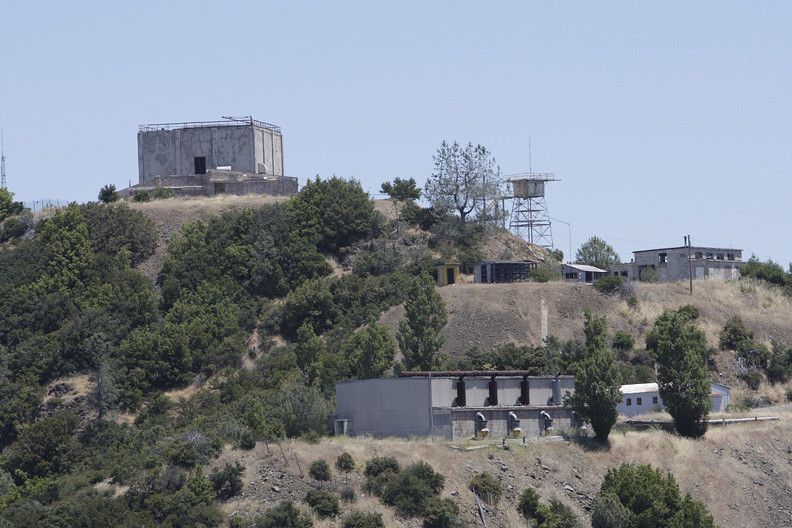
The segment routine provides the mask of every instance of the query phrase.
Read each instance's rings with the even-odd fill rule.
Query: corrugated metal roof
[[[641,384],[634,384],[622,385],[620,389],[623,394],[632,394],[654,392],[658,392],[659,388],[657,383],[645,383]]]
[[[607,271],[593,266],[581,264],[577,264],[565,263],[564,266],[570,267],[579,271],[590,272],[596,272],[607,273]]]

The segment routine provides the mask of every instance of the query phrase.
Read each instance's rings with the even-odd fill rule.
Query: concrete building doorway
[[[194,167],[195,171],[194,174],[206,174],[206,157],[194,157]]]

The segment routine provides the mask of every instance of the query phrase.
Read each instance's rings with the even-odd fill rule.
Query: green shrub
[[[683,498],[680,493],[678,485],[670,472],[664,477],[659,469],[655,469],[648,465],[637,466],[625,463],[617,469],[609,469],[603,480],[600,490],[595,500],[604,514],[616,511],[615,518],[620,518],[626,512],[629,519],[628,526],[685,526],[685,528],[714,528],[714,522],[703,503],[693,500],[689,493]],[[625,510],[621,510],[616,507],[613,498],[606,495],[613,495]],[[597,520],[601,519],[598,513]]]
[[[540,500],[540,496],[536,490],[532,488],[526,488],[520,496],[518,503],[518,510],[524,517],[531,518],[535,517],[537,510],[541,504]]]
[[[502,494],[502,487],[499,481],[494,478],[489,472],[483,472],[475,475],[469,484],[470,489],[476,493],[486,502],[493,505],[498,503]]]
[[[322,436],[320,432],[313,430],[304,432],[301,436],[301,439],[307,443],[313,445],[317,445],[321,440]]]
[[[786,397],[787,401],[792,401],[792,389],[788,389],[786,392]]]
[[[746,374],[741,377],[747,384],[751,390],[758,390],[762,381],[763,381],[763,377],[761,373],[757,371],[753,371]]]
[[[345,528],[385,528],[381,513],[371,512],[366,513],[358,511],[353,511],[344,517],[342,527]]]
[[[157,187],[153,192],[153,197],[155,200],[160,199],[164,199],[176,197],[176,194],[174,190],[170,188],[161,187]]]
[[[432,498],[427,503],[425,513],[425,517],[422,528],[461,528],[467,526],[459,517],[459,508],[453,500],[447,499]]]
[[[655,283],[659,282],[660,278],[658,271],[654,268],[650,266],[646,266],[640,271],[639,276],[640,281],[650,283]]]
[[[686,322],[690,322],[699,319],[700,315],[700,310],[696,307],[692,305],[688,304],[682,306],[675,311],[684,318]]]
[[[401,515],[420,515],[424,513],[428,502],[431,497],[438,495],[443,488],[445,480],[444,476],[434,471],[430,465],[424,462],[416,462],[400,472],[389,482],[384,487],[382,497],[384,503],[395,508]]]
[[[110,184],[102,187],[98,195],[99,200],[104,203],[109,203],[117,201],[120,199],[120,196],[116,189],[116,185]]]
[[[630,513],[621,503],[616,495],[612,493],[599,494],[594,498],[592,512],[592,528],[630,528]]]
[[[633,295],[629,297],[628,297],[626,301],[627,304],[630,309],[636,309],[638,306],[639,302],[638,298],[634,295]]]
[[[737,350],[742,342],[749,339],[753,339],[754,333],[748,330],[742,320],[739,316],[734,316],[728,320],[722,331],[719,334],[719,342],[722,350],[730,349],[731,350]]]
[[[245,429],[242,433],[240,437],[240,446],[242,449],[249,450],[255,448],[256,444],[255,437],[253,433],[250,429]]]
[[[532,488],[527,488],[521,495],[518,504],[518,510],[525,518],[535,520],[537,528],[579,528],[582,526],[577,519],[573,512],[569,508],[559,501],[551,498],[549,506],[545,504],[541,503],[539,494]]]
[[[531,270],[527,274],[529,280],[534,282],[543,283],[554,281],[558,281],[562,279],[559,264],[546,262]]]
[[[331,478],[331,472],[330,467],[327,461],[323,459],[319,459],[312,462],[309,467],[309,474],[315,479],[321,481],[329,481]]]
[[[607,295],[615,293],[619,291],[623,284],[624,280],[621,276],[611,275],[600,278],[592,285],[601,293]]]
[[[737,356],[744,359],[750,366],[765,369],[771,356],[770,352],[766,346],[752,339],[745,339],[738,344],[737,351]]]
[[[236,495],[241,491],[243,486],[242,477],[245,467],[237,460],[234,465],[226,463],[222,469],[216,469],[210,474],[209,479],[212,483],[215,492],[220,499],[227,499]]]
[[[370,477],[376,477],[388,470],[395,474],[399,473],[401,467],[395,457],[383,456],[375,457],[366,462],[364,473],[365,476]]]
[[[338,470],[343,472],[348,473],[354,470],[355,464],[353,457],[347,452],[345,452],[338,456],[336,461],[335,466]]]
[[[309,528],[313,526],[313,521],[306,515],[300,512],[291,500],[284,500],[276,506],[267,510],[263,516],[258,517],[254,526],[257,528]]]
[[[143,190],[137,190],[133,192],[132,198],[134,202],[146,202],[150,201],[151,196],[149,191]]]
[[[344,486],[340,491],[340,497],[343,502],[347,503],[351,503],[356,501],[356,494],[354,488],[350,486]]]
[[[614,349],[622,351],[627,351],[632,349],[635,344],[635,340],[632,335],[626,332],[621,331],[617,331],[613,338],[612,345]]]
[[[305,498],[305,502],[322,518],[337,516],[340,510],[338,497],[324,490],[317,490],[313,489],[309,490]]]

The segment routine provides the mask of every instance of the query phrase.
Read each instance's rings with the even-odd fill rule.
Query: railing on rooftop
[[[140,125],[139,132],[160,131],[167,131],[186,128],[218,127],[229,126],[256,126],[268,130],[278,132],[282,132],[279,126],[256,120],[251,116],[235,117],[227,117],[223,116],[224,121],[192,122],[152,124]]]

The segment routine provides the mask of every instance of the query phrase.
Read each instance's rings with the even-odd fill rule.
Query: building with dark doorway
[[[210,196],[216,194],[242,194],[261,193],[279,195],[290,195],[297,192],[297,179],[284,176],[283,138],[280,127],[248,118],[226,118],[222,121],[173,123],[140,125],[138,135],[139,184],[125,191],[150,190],[160,187],[173,189],[178,195],[195,196]]]
[[[689,280],[692,274],[692,279],[735,280],[740,277],[740,268],[746,264],[742,259],[742,249],[696,246],[681,246],[668,248],[634,251],[632,262],[610,266],[611,275],[618,275],[630,280],[640,280],[643,272],[648,268],[654,269],[657,273],[657,279],[661,282],[669,282]]]
[[[607,271],[590,265],[564,263],[561,267],[562,275],[565,281],[573,282],[592,283],[601,278],[609,274]]]
[[[438,372],[403,372],[398,378],[383,378],[346,382],[336,384],[337,413],[334,417],[335,434],[408,437],[413,436],[445,437],[453,440],[485,435],[502,438],[540,436],[548,433],[548,427],[569,428],[576,425],[572,411],[562,406],[563,393],[574,392],[574,376],[532,376],[526,371],[442,371]]]
[[[518,261],[506,260],[487,260],[477,263],[474,269],[474,283],[504,283],[519,282],[528,280],[531,271],[536,269],[538,265],[536,262],[525,260]]]

